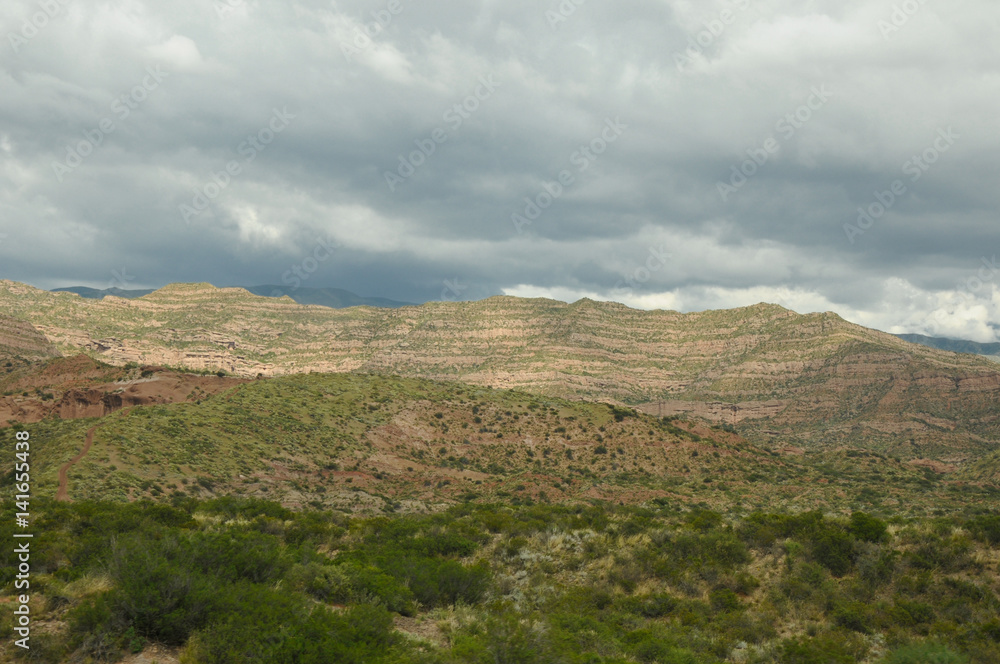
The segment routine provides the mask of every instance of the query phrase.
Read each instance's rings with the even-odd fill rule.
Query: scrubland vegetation
[[[96,418],[10,422],[0,430],[0,447],[11,451],[14,430],[31,430],[31,651],[0,642],[0,660],[74,663],[170,661],[185,664],[237,662],[408,664],[840,664],[990,664],[1000,661],[1000,497],[990,435],[993,404],[982,405],[983,435],[942,461],[917,455],[929,442],[947,442],[950,401],[920,406],[927,440],[915,435],[903,448],[832,419],[811,438],[789,438],[776,429],[749,437],[746,424],[711,423],[693,416],[643,413],[622,403],[572,401],[543,393],[385,375],[307,373],[245,382],[213,393],[193,387],[182,403],[133,406]],[[8,398],[63,403],[70,392],[39,384],[40,393],[29,397],[12,371]],[[851,388],[852,418],[861,417],[865,400],[886,401],[882,390]],[[11,515],[14,478],[12,451],[0,471],[0,490]],[[10,552],[0,570],[5,600],[15,591]],[[0,601],[0,631],[11,633],[15,603]],[[154,378],[155,370],[125,366],[130,379]],[[0,537],[12,542],[10,519],[0,521]]]
[[[461,505],[437,514],[360,517],[338,511],[290,510],[272,502],[226,496],[205,501],[176,496],[170,503],[37,502],[31,597],[34,626],[31,651],[7,654],[28,661],[114,662],[153,643],[179,648],[181,662],[505,664],[559,662],[588,664],[733,662],[797,664],[859,662],[898,664],[1000,662],[1000,513],[920,519],[885,518],[860,512],[838,519],[815,511],[796,514],[753,513],[737,518],[660,499],[645,506]],[[0,621],[9,634],[12,606],[5,603]],[[11,590],[14,567],[4,564],[2,582]],[[4,524],[0,537],[10,542],[10,525]]]
[[[818,446],[801,450],[753,444],[727,428],[674,417],[655,417],[619,405],[569,401],[512,390],[499,390],[416,379],[354,374],[307,374],[250,382],[216,395],[199,395],[190,403],[136,407],[98,418],[67,420],[50,418],[31,425],[32,439],[45,442],[33,450],[33,485],[38,495],[56,495],[58,469],[79,453],[88,430],[95,428],[93,449],[69,470],[68,496],[73,500],[159,500],[180,496],[204,499],[227,494],[257,497],[289,505],[373,513],[436,511],[458,502],[515,504],[570,503],[595,499],[634,504],[665,497],[726,512],[773,511],[793,513],[819,509],[834,513],[870,511],[912,516],[998,507],[998,487],[907,463],[904,459],[865,449]],[[13,465],[0,472],[0,488],[11,484]],[[0,430],[0,441],[10,440],[17,424]]]

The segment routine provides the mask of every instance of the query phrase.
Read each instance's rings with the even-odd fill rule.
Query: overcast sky
[[[698,310],[771,301],[801,312],[833,310],[852,321],[886,330],[995,341],[1000,327],[1000,39],[1000,5],[993,0],[707,0],[478,0],[265,1],[261,0],[3,0],[0,17],[0,276],[47,288],[71,285],[142,288],[183,280],[235,285],[333,286],[400,300],[475,299],[496,294],[616,300],[635,307]]]

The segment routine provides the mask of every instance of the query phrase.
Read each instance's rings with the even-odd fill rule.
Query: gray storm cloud
[[[504,293],[572,299],[586,296],[640,306],[692,310],[773,301],[800,311],[828,310],[881,329],[996,341],[1000,316],[997,165],[1000,101],[1000,50],[994,37],[1000,6],[981,0],[942,5],[916,0],[794,3],[789,0],[468,2],[350,1],[339,2],[11,0],[0,6],[0,258],[3,276],[48,288],[67,285],[154,287],[173,281],[208,281],[221,285],[276,283],[324,242],[339,247],[309,273],[309,282],[410,301]]]

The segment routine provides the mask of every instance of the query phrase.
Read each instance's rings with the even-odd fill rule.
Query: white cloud
[[[199,68],[203,60],[196,43],[189,37],[175,34],[168,39],[158,44],[149,47],[145,50],[149,56],[162,62],[172,70],[190,70]]]

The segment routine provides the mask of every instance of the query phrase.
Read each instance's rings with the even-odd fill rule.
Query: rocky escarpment
[[[178,372],[154,366],[119,368],[109,366],[82,355],[68,358],[61,357],[12,370],[0,375],[0,425],[13,421],[24,423],[36,422],[47,417],[57,417],[65,419],[100,417],[128,407],[193,401],[234,387],[246,381],[239,378]]]
[[[7,361],[14,359],[26,361],[32,361],[54,357],[58,354],[54,346],[44,335],[28,322],[0,314],[0,359]]]

